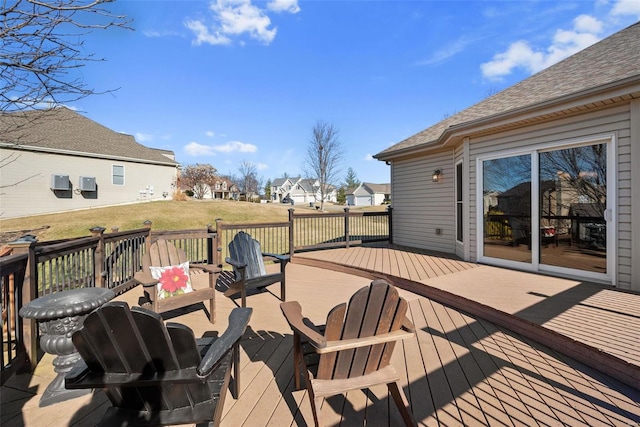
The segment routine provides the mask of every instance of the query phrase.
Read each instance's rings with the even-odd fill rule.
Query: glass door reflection
[[[539,166],[540,234],[539,238],[540,252],[539,264],[607,274],[607,225],[604,217],[607,206],[606,158],[607,144],[596,144],[539,153]]]
[[[487,257],[532,263],[531,240],[531,156],[527,154],[483,161],[483,189],[484,229],[483,255]]]

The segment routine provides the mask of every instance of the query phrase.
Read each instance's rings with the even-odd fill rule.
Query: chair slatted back
[[[408,305],[406,301],[400,297],[396,289],[383,280],[376,280],[368,287],[360,289],[351,298],[348,304],[341,304],[332,309],[327,318],[325,337],[328,341],[346,340],[357,338],[369,337],[400,330],[406,315]],[[384,343],[330,353],[321,354],[316,379],[345,379],[367,374],[374,372],[389,365],[395,342]]]
[[[201,360],[193,332],[186,326],[178,324],[165,325],[158,313],[134,307],[131,310],[125,302],[112,302],[93,312],[85,320],[82,329],[73,335],[73,342],[89,368],[93,371],[108,374],[127,374],[129,387],[110,387],[105,390],[114,406],[125,409],[154,411],[193,406],[196,402],[203,402],[212,397],[209,383],[180,384],[176,383],[164,384],[160,382],[155,386],[136,387],[131,385],[137,379],[142,379],[169,372],[182,371],[185,377],[195,377],[195,371]]]
[[[247,265],[246,270],[246,279],[251,279],[257,277],[264,276],[267,274],[262,254],[260,242],[252,238],[251,235],[243,231],[239,231],[234,237],[228,246],[230,257]]]
[[[170,242],[166,240],[158,240],[150,246],[149,252],[145,253],[142,259],[142,264],[143,270],[148,271],[148,267],[153,266],[163,267],[166,266],[177,265],[187,261],[186,253],[181,249],[177,248]]]

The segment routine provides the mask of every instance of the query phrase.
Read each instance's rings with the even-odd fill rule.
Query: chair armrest
[[[240,339],[245,331],[252,313],[252,308],[234,308],[229,316],[229,325],[225,332],[216,340],[210,346],[197,369],[197,376],[203,380],[209,377],[218,366],[223,359]]]
[[[410,338],[414,336],[414,332],[408,332],[403,329],[383,334],[373,336],[327,342],[326,347],[317,349],[316,352],[320,354],[341,351],[351,349],[379,344]]]
[[[247,267],[247,264],[236,260],[229,257],[228,256],[225,260],[225,262],[229,264],[238,269],[243,269]]]
[[[217,266],[212,264],[190,263],[188,268],[193,269],[202,270],[209,273],[218,273],[222,271],[221,268],[217,267]]]
[[[284,255],[268,253],[262,253],[262,256],[274,259],[275,262],[281,263],[285,263],[289,262],[290,258],[290,256],[288,255]]]
[[[316,348],[324,348],[327,344],[326,338],[318,332],[315,326],[308,319],[304,319],[302,315],[302,310],[300,305],[297,301],[281,302],[280,307],[283,314],[293,331],[299,334],[305,338]],[[304,320],[314,326],[310,327]]]
[[[411,320],[407,317],[405,317],[405,318],[402,325],[402,329],[403,329],[408,332],[413,333],[415,332],[415,327]]]
[[[143,271],[139,271],[134,274],[134,280],[146,287],[151,286],[153,286],[160,282],[158,282],[158,280],[153,278],[150,273]]]

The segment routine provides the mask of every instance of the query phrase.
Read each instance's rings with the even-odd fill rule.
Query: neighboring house
[[[386,202],[390,202],[391,184],[381,184],[367,183],[363,182],[358,186],[346,192],[346,202],[348,206],[372,206],[381,205]]]
[[[300,180],[300,177],[292,178],[284,177],[286,178],[280,178],[273,180],[271,187],[271,197],[273,201],[281,202],[289,193],[293,187],[294,184]]]
[[[149,200],[171,199],[175,189],[177,166],[173,152],[146,147],[136,142],[133,136],[117,133],[67,108],[60,107],[46,110],[36,110],[20,113],[0,113],[0,172],[1,188],[0,218],[12,218],[79,209],[84,209]]]
[[[286,196],[296,204],[319,203],[322,197],[318,180],[314,179],[304,179],[297,177],[295,178],[283,178],[275,179],[272,183],[271,192],[273,201],[282,201]],[[337,190],[334,186],[329,186],[325,192],[325,202],[329,202],[336,203],[337,199]]]
[[[390,164],[394,213],[394,243],[456,254],[465,260],[610,284],[622,288],[640,291],[640,129],[640,27],[637,23],[538,73],[396,144],[373,157]]]
[[[237,200],[240,193],[238,187],[234,184],[229,179],[223,178],[219,178],[215,183],[211,193],[212,193],[214,199],[220,199],[231,200],[229,199]]]

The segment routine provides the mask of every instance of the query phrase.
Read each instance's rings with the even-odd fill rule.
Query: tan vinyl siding
[[[635,186],[631,186],[628,191],[630,197],[632,202],[630,215],[619,215],[620,221],[629,221],[629,226],[631,238],[631,259],[636,260],[631,266],[631,275],[630,288],[636,291],[640,292],[640,257],[640,98],[631,102],[630,115],[631,119],[630,128],[629,149],[632,168],[630,183],[636,182]]]
[[[394,242],[403,245],[451,253],[455,253],[455,231],[453,195],[454,189],[454,168],[452,151],[446,151],[432,156],[394,162],[392,170],[394,221]],[[441,182],[432,182],[432,174],[435,169],[440,169],[442,173]],[[438,236],[435,229],[439,229],[443,232]]]
[[[464,259],[464,245],[469,243],[463,238],[463,243],[458,242],[456,236],[457,232],[456,225],[457,216],[454,220],[454,228],[453,232],[454,242],[454,250],[456,255],[462,259]],[[454,162],[453,176],[455,180],[456,169],[455,169],[458,162],[463,161],[463,180],[464,178],[464,169],[466,166],[465,162],[463,158],[464,154],[464,149],[463,145],[460,145],[454,149],[454,157],[453,164]],[[452,198],[453,210],[455,216],[456,212],[456,203],[457,205],[456,196],[456,192],[455,181],[454,183]],[[463,209],[467,209],[469,203],[463,203]],[[463,220],[463,230],[468,227],[468,224],[465,224]]]
[[[580,138],[595,137],[614,134],[617,138],[617,182],[609,185],[616,185],[618,190],[616,203],[618,225],[617,234],[618,245],[617,250],[617,280],[620,287],[629,287],[631,278],[631,169],[630,140],[630,107],[628,103],[610,108],[534,126],[521,128],[512,131],[471,139],[470,163],[473,180],[471,190],[473,194],[471,199],[475,205],[476,171],[476,160],[478,156],[490,155],[497,152],[522,148],[530,148],[536,145],[556,142],[561,143]],[[473,205],[472,227],[474,231],[471,248],[473,261],[477,259],[477,243],[476,239],[478,227],[476,223],[475,208]]]
[[[1,168],[1,178],[3,185],[17,184],[9,191],[5,191],[2,197],[1,218],[10,218],[106,206],[148,200],[163,200],[163,192],[167,192],[167,198],[172,198],[176,174],[176,167],[172,165],[165,166],[126,161],[62,155],[43,152],[34,152],[2,148],[0,152],[0,157],[15,160]],[[69,176],[72,191],[66,193],[64,197],[59,197],[50,188],[52,174],[61,174]],[[81,193],[78,189],[79,176],[96,177],[97,193]],[[124,165],[124,185],[112,185],[112,169],[113,165]],[[147,190],[147,186],[153,186],[153,195],[139,193]]]

